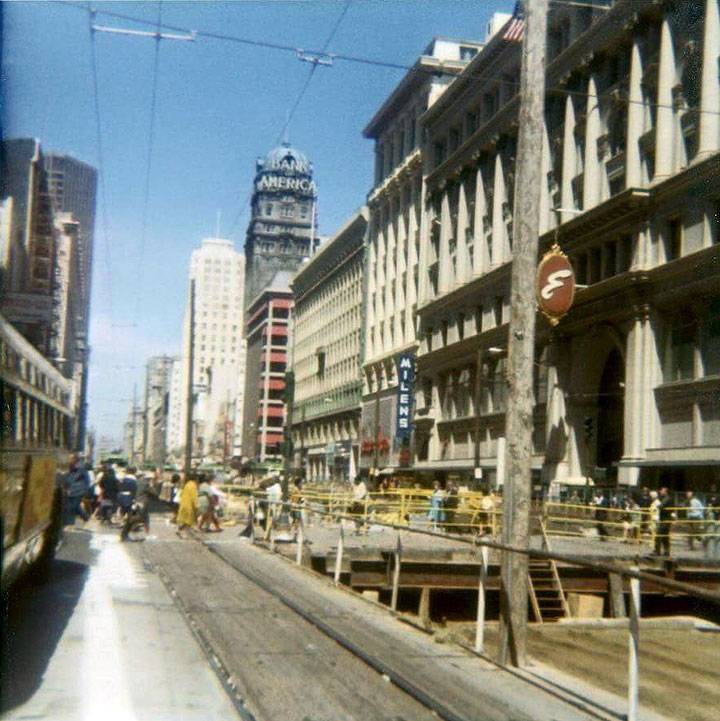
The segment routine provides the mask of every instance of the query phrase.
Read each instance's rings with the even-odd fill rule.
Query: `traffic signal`
[[[584,420],[584,433],[586,440],[590,440],[594,434],[594,419],[591,417],[586,417]]]

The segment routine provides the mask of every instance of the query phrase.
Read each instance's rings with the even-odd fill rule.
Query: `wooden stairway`
[[[546,559],[530,558],[528,569],[528,582],[530,599],[535,619],[539,623],[554,622],[561,618],[569,617],[570,613],[555,561]],[[543,550],[550,550],[544,524],[541,519],[540,524],[543,541]]]

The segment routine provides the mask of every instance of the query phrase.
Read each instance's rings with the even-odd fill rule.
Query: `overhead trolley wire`
[[[94,110],[98,164],[98,175],[101,205],[100,213],[103,236],[104,254],[104,265],[106,274],[107,294],[111,324],[114,317],[112,271],[111,254],[108,229],[107,192],[102,135],[102,127],[100,111],[97,54],[93,26],[94,11],[90,10],[88,15],[91,53],[91,68],[94,103],[93,104]]]
[[[158,8],[157,29],[155,39],[155,48],[153,60],[152,82],[149,129],[143,204],[138,259],[137,258],[139,278],[138,287],[140,289],[136,296],[135,306],[133,314],[133,319],[136,323],[141,300],[142,280],[144,265],[144,258],[146,242],[151,180],[156,118],[157,92],[162,19],[162,0],[158,0]]]
[[[317,63],[313,63],[304,83],[292,107],[287,116],[284,124],[277,137],[276,142],[281,142],[307,90],[318,65]],[[346,0],[345,4],[323,46],[322,51],[318,54],[325,55],[328,48],[335,36],[350,7],[352,0]],[[227,235],[232,236],[243,215],[244,214],[251,199],[254,189],[251,187],[247,197],[239,209]]]
[[[178,26],[163,24],[163,29],[190,34],[194,33],[195,37],[211,39],[296,54],[304,52],[329,59],[405,71],[434,75],[451,75],[458,78],[461,69],[445,67],[441,64],[431,68],[346,54],[331,54],[321,51],[312,51],[285,44],[247,38],[216,32],[201,30],[193,30]],[[573,90],[563,87],[546,87],[546,93],[561,94],[585,98],[593,97],[599,99],[610,96],[616,101],[656,108],[675,109],[671,103],[652,103],[645,100],[635,100],[628,97],[620,98],[609,92],[599,92],[592,95],[586,92]],[[506,78],[478,73],[469,73],[464,77],[517,88],[517,82]],[[97,10],[96,13],[145,25],[155,25],[152,21],[108,10]],[[720,115],[720,111],[692,107],[693,112],[715,115]],[[61,0],[63,4],[87,11],[86,7],[71,0]]]

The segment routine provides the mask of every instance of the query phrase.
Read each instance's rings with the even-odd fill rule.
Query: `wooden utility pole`
[[[548,0],[533,0],[524,4],[525,26],[522,49],[521,94],[514,202],[512,275],[511,282],[511,311],[508,345],[508,377],[509,389],[506,420],[506,478],[503,496],[503,543],[524,547],[529,545],[533,411],[533,371],[536,311],[535,286],[538,246],[542,148],[544,120],[545,64],[546,31]],[[501,617],[498,655],[500,663],[525,667],[528,611],[528,559],[524,554],[504,552],[502,560],[501,575]]]
[[[187,393],[186,402],[187,406],[185,436],[185,452],[184,469],[185,481],[189,478],[192,468],[193,436],[194,379],[194,351],[195,329],[195,281],[193,278],[190,282],[189,317],[189,340],[187,352],[188,354],[188,366]]]

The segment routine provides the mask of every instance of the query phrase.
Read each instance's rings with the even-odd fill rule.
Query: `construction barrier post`
[[[401,561],[402,549],[400,534],[398,532],[396,550],[394,555],[393,583],[391,601],[391,609],[396,612],[397,605],[399,586]]]
[[[630,577],[629,582],[630,591],[629,598],[630,611],[628,645],[629,654],[628,659],[628,704],[627,721],[638,721],[639,673],[638,663],[639,645],[640,590],[640,579]],[[639,567],[633,567],[633,571],[638,571]]]
[[[481,654],[484,650],[485,605],[485,591],[488,569],[488,562],[489,550],[487,546],[481,546],[480,551],[480,561],[481,559],[478,595],[477,618],[476,630],[475,651]]]
[[[302,565],[304,545],[304,532],[302,516],[300,516],[298,523],[297,543],[296,554],[296,565]]]
[[[339,585],[340,580],[342,561],[344,550],[344,531],[342,521],[340,521],[339,535],[338,542],[334,574],[334,581],[335,585]]]

